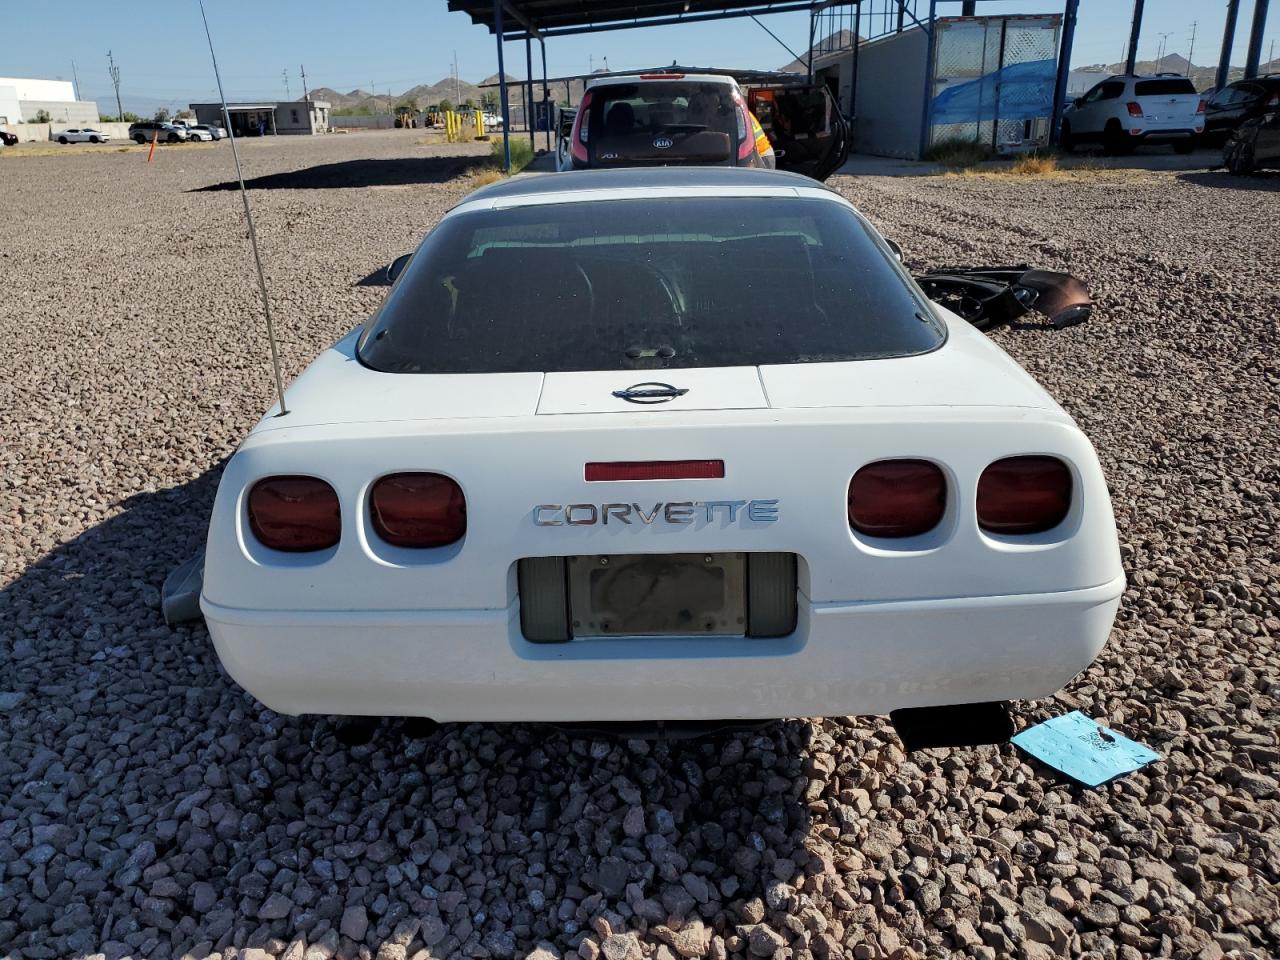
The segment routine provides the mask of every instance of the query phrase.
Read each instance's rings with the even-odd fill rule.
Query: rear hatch
[[[1200,98],[1191,80],[1180,77],[1137,80],[1134,86],[1134,101],[1140,105],[1146,129],[1191,129],[1195,124]]]

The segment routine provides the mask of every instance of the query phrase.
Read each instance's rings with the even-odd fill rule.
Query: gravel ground
[[[0,160],[10,210],[1,223],[0,512],[0,956],[18,957],[469,958],[946,957],[1274,957],[1280,953],[1277,677],[1278,577],[1277,181],[1170,172],[1093,172],[1036,182],[995,177],[837,178],[835,183],[904,246],[913,265],[1028,260],[1086,277],[1101,307],[1094,322],[1060,333],[1031,324],[996,335],[1066,406],[1096,443],[1112,487],[1130,585],[1111,641],[1098,662],[1053,700],[1020,706],[1020,724],[1078,708],[1154,746],[1166,759],[1100,790],[1071,787],[1009,746],[906,755],[881,719],[782,722],[754,732],[672,744],[578,739],[541,727],[383,725],[369,745],[345,746],[330,719],[281,717],[261,707],[221,673],[203,627],[165,628],[156,608],[162,578],[201,541],[220,466],[272,397],[253,278],[235,193],[201,189],[229,178],[230,152],[223,144],[163,150],[149,167],[135,151]],[[466,188],[467,147],[421,148],[409,132],[247,142],[244,149],[288,375],[366,314],[383,293],[365,280],[416,239]]]

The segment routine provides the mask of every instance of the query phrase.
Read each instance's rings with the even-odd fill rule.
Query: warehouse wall
[[[853,144],[854,152],[913,160],[919,158],[920,134],[926,79],[925,75],[929,38],[923,30],[917,27],[863,45],[859,52]]]

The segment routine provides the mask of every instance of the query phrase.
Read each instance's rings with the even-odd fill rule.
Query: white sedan
[[[750,169],[667,168],[569,173],[514,179],[472,193],[429,233],[371,319],[322,354],[287,391],[287,415],[271,409],[229,461],[218,489],[206,550],[201,606],[220,659],[231,676],[272,709],[288,714],[413,715],[444,721],[691,721],[862,714],[957,705],[948,722],[962,724],[995,702],[1049,696],[1091,663],[1108,637],[1124,583],[1108,489],[1093,449],[1076,424],[1024,370],[961,317],[928,300],[876,231],[844,198],[797,175]]]
[[[104,143],[110,141],[111,137],[105,132],[92,128],[74,128],[61,131],[50,135],[62,144],[87,142],[94,143]]]

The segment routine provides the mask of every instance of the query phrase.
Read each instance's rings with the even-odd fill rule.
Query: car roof
[[[522,175],[481,188],[468,196],[464,202],[559,194],[577,190],[642,190],[655,187],[700,188],[719,190],[726,188],[776,189],[781,188],[824,188],[811,178],[795,173],[765,169],[715,166],[665,166],[649,168],[596,169],[543,174]]]

